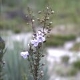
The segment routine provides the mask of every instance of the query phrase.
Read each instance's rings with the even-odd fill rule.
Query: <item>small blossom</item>
[[[35,47],[39,46],[38,45],[38,41],[36,39],[32,39],[34,40],[31,40],[31,44]]]
[[[39,42],[44,42],[46,40],[44,36],[41,35],[37,36],[38,43]]]
[[[38,30],[37,35],[37,36],[42,35],[40,36],[44,36],[44,33],[40,30]]]
[[[21,52],[20,54],[25,60],[27,58],[29,54],[27,50],[26,52]]]

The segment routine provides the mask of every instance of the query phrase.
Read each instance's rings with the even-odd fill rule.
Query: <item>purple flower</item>
[[[40,35],[38,36],[37,37],[37,41],[40,42],[44,42],[46,40],[45,37],[45,36]]]
[[[31,40],[31,44],[35,47],[39,46],[38,45],[38,41],[36,39],[32,39],[34,40]]]
[[[32,41],[31,39],[31,44],[35,47],[37,47],[40,42],[44,42],[46,40],[44,35],[42,31],[39,30],[36,35],[35,38],[33,34],[34,39]]]
[[[44,33],[40,30],[38,30],[37,35],[37,36],[42,35],[40,36],[44,36]]]
[[[37,38],[38,44],[40,42],[44,42],[46,40],[43,32],[39,30],[38,30],[37,34]]]
[[[29,54],[27,50],[26,52],[21,52],[20,54],[25,60],[27,58]]]

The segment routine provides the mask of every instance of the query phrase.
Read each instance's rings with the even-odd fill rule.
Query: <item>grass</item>
[[[68,57],[70,56],[65,55],[61,57],[61,61],[65,64],[68,64],[70,58]]]
[[[76,36],[71,34],[72,35],[50,35],[46,42],[46,46],[50,46],[48,47],[52,46],[56,46],[54,47],[61,46],[67,41],[73,40],[77,37]]]
[[[75,69],[77,68],[75,68],[70,65],[65,66],[61,65],[58,65],[59,68],[55,69],[57,74],[61,76],[62,77],[68,77],[66,78],[71,77],[72,77],[76,75],[78,72],[79,71]]]
[[[80,0],[78,0],[76,1],[76,0],[50,0],[48,1],[50,5],[55,12],[55,13],[52,18],[53,18],[53,22],[54,22],[54,24],[65,24],[65,23],[75,23],[76,24],[76,23],[79,24],[80,21],[79,17],[80,16],[79,13],[80,13],[80,10],[79,7],[80,7]],[[40,6],[40,9],[44,9],[44,5],[46,5],[45,0],[43,0],[42,4],[43,3],[42,6]],[[41,5],[40,3],[39,5]],[[40,2],[42,1],[42,0]],[[43,4],[45,4],[43,5]]]
[[[73,64],[72,64],[75,69],[80,70],[80,60],[73,62]]]
[[[80,43],[76,43],[73,47],[73,48],[70,49],[73,51],[79,51],[80,49]]]
[[[75,68],[71,68],[68,72],[67,75],[70,76],[75,76],[78,72]]]
[[[7,30],[13,28],[15,26],[17,26],[18,22],[17,24],[16,20],[3,20],[5,21],[0,21],[0,29],[6,29]]]
[[[62,24],[78,24],[76,25],[80,26],[80,17],[79,19],[80,15],[79,16],[80,12],[80,0],[50,0],[48,1],[50,5],[55,12],[53,16],[51,16],[51,19],[53,23],[53,25]],[[6,0],[6,3],[4,0],[3,5],[5,6],[2,6],[2,10],[1,13],[2,11],[2,16],[0,17],[4,16],[4,13],[5,15],[7,11],[15,11],[17,9],[18,10],[22,9],[24,13],[27,12],[27,7],[25,7],[29,5],[30,7],[35,8],[33,10],[36,16],[37,14],[35,13],[39,10],[44,10],[47,4],[47,0],[40,0],[34,1],[36,0],[32,1],[34,0],[24,0],[19,2],[19,0],[13,0],[15,1],[10,0]],[[18,20],[17,22],[15,17],[15,21],[12,21],[12,19],[9,23],[7,20],[9,20],[4,18],[6,20],[4,24],[4,20],[1,19],[0,25],[0,29],[5,28],[5,29],[10,28],[14,29],[13,28],[14,24],[15,26],[16,27],[18,26],[16,25],[18,22]],[[22,21],[22,24],[21,22],[19,23],[24,25],[25,23],[21,20],[23,19],[18,19]],[[18,5],[15,4],[17,4],[16,1],[18,1]],[[34,6],[30,6],[31,4]],[[16,30],[15,32],[17,32]]]
[[[78,21],[80,21],[80,20],[78,17],[79,17],[79,13],[80,1],[79,0],[75,1],[77,0],[57,0],[53,2],[52,0],[52,2],[53,5],[52,6],[56,13],[55,16],[56,14],[56,20],[58,17],[59,20],[63,20],[63,24],[65,20],[66,23],[72,22],[71,23],[73,22],[74,23],[80,23]],[[79,20],[78,20],[78,19],[79,19]]]
[[[0,20],[0,30],[11,30],[15,33],[19,33],[25,31],[23,32],[27,31],[26,32],[31,30],[31,27],[28,27],[30,26],[25,23],[27,22],[20,21],[17,19],[10,19],[6,20]]]

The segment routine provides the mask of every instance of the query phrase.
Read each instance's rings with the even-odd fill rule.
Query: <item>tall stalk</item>
[[[21,52],[21,56],[26,59],[27,57],[29,64],[30,72],[33,76],[33,79],[36,80],[41,80],[44,74],[43,71],[43,69],[42,69],[44,65],[44,63],[41,63],[42,57],[44,57],[43,49],[44,47],[43,46],[44,44],[47,40],[47,35],[50,31],[51,30],[52,22],[50,22],[50,15],[54,13],[54,11],[52,11],[52,9],[48,7],[45,7],[47,8],[43,11],[38,11],[39,16],[41,14],[42,17],[38,18],[40,17],[37,18],[33,16],[35,15],[31,14],[33,13],[28,7],[28,14],[27,18],[29,15],[30,19],[30,21],[31,22],[27,23],[31,25],[33,34],[32,39],[29,44],[28,49],[26,52]],[[36,29],[35,25],[36,23],[37,21],[39,25],[37,26],[41,26],[41,29],[37,30]]]

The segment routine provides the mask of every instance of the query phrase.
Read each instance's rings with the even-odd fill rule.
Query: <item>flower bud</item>
[[[37,59],[37,57],[34,58]]]
[[[49,9],[49,7],[45,7],[48,9]]]
[[[37,18],[38,21],[40,21],[40,18]]]
[[[33,64],[36,65],[36,63]]]
[[[41,72],[41,76],[42,78],[44,74],[42,70]]]
[[[41,65],[44,66],[46,64],[44,63]]]
[[[29,23],[25,23],[28,25],[29,25]]]
[[[41,14],[41,11],[38,11],[38,14]]]
[[[41,56],[44,57],[44,55]]]
[[[53,12],[55,11],[51,11],[51,14],[55,13]]]
[[[43,71],[41,71],[41,74],[43,74]]]
[[[49,22],[50,26],[52,23],[53,22]]]
[[[34,20],[33,18],[32,22],[36,21]]]
[[[44,19],[43,19],[39,22],[43,23],[44,21]]]
[[[46,20],[49,20],[51,18],[47,17]]]

